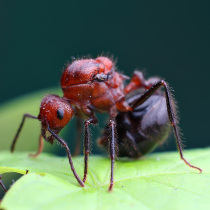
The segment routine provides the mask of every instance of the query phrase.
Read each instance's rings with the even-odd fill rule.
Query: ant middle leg
[[[176,112],[173,100],[171,95],[170,92],[168,84],[163,80],[161,80],[155,84],[149,89],[148,89],[146,93],[145,93],[138,99],[131,104],[130,104],[133,109],[145,102],[148,98],[154,94],[160,87],[164,87],[165,94],[166,98],[166,103],[168,115],[171,125],[172,125],[175,136],[176,141],[179,153],[181,158],[189,167],[199,170],[200,174],[202,171],[203,170],[198,167],[192,165],[184,158],[182,150],[181,140],[178,127],[178,122],[176,116]]]
[[[88,170],[88,164],[90,149],[90,132],[89,125],[91,124],[95,124],[99,121],[93,116],[92,117],[86,120],[85,119],[84,126],[85,124],[84,140],[84,155],[85,153],[84,162],[84,173],[83,182],[85,183],[87,178]]]
[[[114,163],[116,155],[116,146],[117,148],[116,141],[117,137],[115,136],[117,135],[116,130],[116,123],[114,118],[112,118],[111,120],[110,118],[110,122],[109,125],[111,129],[111,133],[109,141],[109,150],[111,162],[111,172],[110,181],[110,185],[108,190],[111,191],[112,191],[114,183]]]

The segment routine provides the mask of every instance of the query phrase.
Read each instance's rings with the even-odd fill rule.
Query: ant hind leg
[[[170,93],[170,90],[168,84],[163,80],[161,80],[155,84],[149,89],[148,89],[146,93],[144,94],[138,99],[131,104],[131,106],[133,109],[135,108],[146,101],[149,97],[155,93],[160,87],[164,87],[164,88],[166,99],[167,110],[169,119],[173,128],[173,129],[175,136],[178,150],[181,158],[189,167],[199,170],[200,174],[202,171],[203,170],[198,167],[192,165],[184,158],[182,150],[181,140],[178,127],[178,122],[176,118],[176,111],[172,97]]]
[[[144,77],[142,72],[140,71],[134,71],[132,78],[130,82],[124,89],[125,93],[127,94],[139,88],[144,88],[148,90],[149,89],[160,80],[158,77],[152,77],[147,80]]]

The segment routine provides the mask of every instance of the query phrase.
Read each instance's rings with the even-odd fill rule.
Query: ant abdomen
[[[165,97],[162,95],[153,95],[142,104],[138,106],[131,112],[119,112],[116,118],[116,129],[118,137],[117,139],[118,149],[118,156],[125,157],[138,158],[150,152],[165,141],[169,135],[170,131],[170,122],[168,116]],[[109,135],[109,131],[106,127],[103,135],[99,142],[102,146],[108,146],[108,142],[107,138]],[[128,97],[126,101],[130,104],[140,97],[141,93],[136,94]]]

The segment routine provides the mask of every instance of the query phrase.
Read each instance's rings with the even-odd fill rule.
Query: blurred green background
[[[210,114],[209,107],[210,98],[209,89],[210,66],[209,62],[210,50],[210,15],[209,11],[210,3],[206,1],[100,1],[41,0],[32,1],[24,0],[19,1],[13,0],[0,0],[0,65],[1,79],[0,86],[1,120],[0,134],[2,149],[7,149],[15,133],[23,112],[29,112],[27,106],[29,102],[25,101],[18,105],[14,101],[8,104],[13,104],[9,110],[7,102],[22,95],[51,87],[59,86],[59,82],[64,64],[71,61],[71,56],[78,57],[90,55],[94,57],[101,54],[112,55],[118,60],[117,65],[119,69],[130,77],[135,69],[146,69],[146,77],[159,76],[169,82],[175,91],[174,94],[179,106],[181,120],[180,125],[183,131],[187,148],[204,147],[210,145],[209,136],[209,119]],[[24,129],[35,142],[38,137],[29,132],[30,126],[36,130],[32,121]],[[39,101],[36,97],[36,103],[31,103],[34,99],[30,98],[30,109],[38,111]],[[174,140],[162,147],[162,150],[175,150]],[[19,111],[18,106],[23,108],[22,112]],[[19,142],[20,149],[23,143]],[[34,143],[27,142],[28,146]],[[67,134],[73,128],[69,128]],[[40,100],[42,96],[38,95]]]

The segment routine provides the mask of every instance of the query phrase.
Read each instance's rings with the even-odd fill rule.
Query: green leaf
[[[90,156],[88,176],[87,182],[84,188],[80,187],[74,177],[70,169],[67,158],[63,157],[56,157],[52,155],[42,154],[36,159],[29,157],[27,153],[17,153],[11,154],[7,152],[1,152],[0,157],[0,173],[15,172],[25,174],[26,169],[29,169],[29,174],[23,176],[16,182],[13,185],[6,194],[1,203],[1,208],[12,209],[110,209],[164,209],[209,209],[210,203],[210,149],[199,149],[185,152],[186,159],[192,164],[203,168],[203,173],[199,174],[197,170],[191,168],[186,165],[180,160],[178,152],[157,153],[146,156],[144,159],[132,161],[125,159],[120,159],[115,162],[115,182],[112,194],[107,191],[109,185],[110,173],[110,162],[109,158],[97,156]],[[77,157],[72,159],[80,178],[83,174],[83,157]]]

